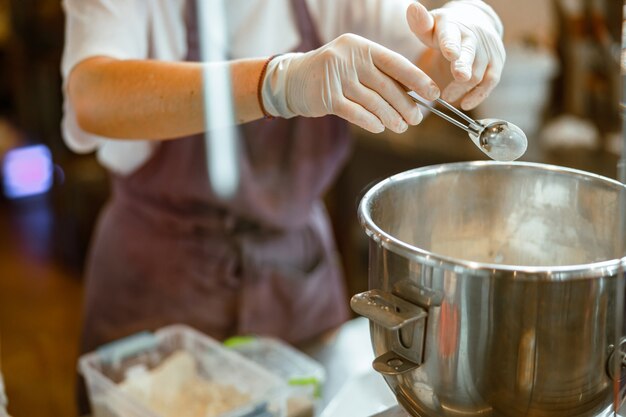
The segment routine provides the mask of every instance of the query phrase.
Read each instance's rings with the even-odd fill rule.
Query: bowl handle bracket
[[[385,375],[395,375],[413,370],[423,363],[428,308],[440,305],[443,298],[439,292],[424,288],[408,281],[404,280],[398,282],[393,289],[393,293],[377,289],[358,294],[351,298],[351,308],[357,313],[367,318],[372,322],[391,332],[391,350],[375,359],[373,365],[374,369]]]

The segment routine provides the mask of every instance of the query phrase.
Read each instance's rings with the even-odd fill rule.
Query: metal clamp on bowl
[[[427,311],[392,294],[384,291],[375,289],[358,294],[352,297],[351,302],[351,308],[357,313],[384,327],[389,330],[397,330],[417,320],[424,319],[427,315]]]
[[[619,345],[617,349],[612,345],[609,346],[609,352],[607,360],[606,369],[607,374],[612,380],[616,380],[616,375],[620,373],[619,378],[620,382],[624,378],[623,371],[626,367],[626,354],[625,350],[626,344],[626,337],[622,337],[620,340]]]
[[[374,323],[394,332],[393,349],[375,359],[373,365],[375,370],[386,375],[395,375],[410,371],[423,363],[424,347],[426,328],[426,320],[428,316],[428,308],[440,305],[443,297],[440,293],[417,285],[407,280],[403,280],[394,285],[393,294],[385,291],[376,289],[355,295],[351,300],[351,308],[357,313],[367,318]]]

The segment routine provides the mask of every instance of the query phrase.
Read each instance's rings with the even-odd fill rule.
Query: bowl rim
[[[409,244],[382,230],[373,220],[368,209],[372,204],[372,200],[384,189],[393,183],[416,177],[431,176],[447,172],[476,170],[484,167],[505,166],[527,169],[537,169],[582,177],[588,180],[595,180],[626,191],[626,185],[616,180],[597,174],[577,169],[542,163],[515,161],[510,162],[490,161],[467,161],[424,166],[393,175],[377,183],[366,192],[359,203],[358,212],[359,220],[369,238],[387,250],[424,265],[447,270],[460,274],[479,276],[505,276],[511,279],[522,280],[557,281],[606,277],[615,275],[626,267],[626,255],[621,258],[583,264],[552,266],[527,266],[476,262],[438,254]]]

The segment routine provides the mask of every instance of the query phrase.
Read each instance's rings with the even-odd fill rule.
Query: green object
[[[314,386],[314,394],[315,398],[320,398],[321,394],[321,384],[318,378],[312,377],[305,377],[303,378],[293,378],[289,379],[288,384],[291,386],[303,386],[310,385]]]
[[[225,340],[223,343],[226,347],[230,348],[234,348],[252,343],[256,341],[256,337],[252,336],[235,336]]]

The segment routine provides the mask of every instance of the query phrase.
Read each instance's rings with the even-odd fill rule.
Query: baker
[[[95,229],[87,262],[82,352],[126,335],[172,323],[184,323],[218,339],[246,332],[275,336],[296,344],[341,324],[348,317],[345,291],[328,217],[321,199],[351,152],[347,121],[375,133],[388,129],[400,133],[423,120],[421,112],[405,92],[410,89],[430,101],[441,96],[467,110],[479,104],[498,83],[505,57],[500,19],[486,3],[476,0],[456,0],[429,11],[422,4],[408,0],[224,0],[222,16],[211,15],[199,22],[195,0],[65,0],[66,40],[62,64],[65,97],[63,126],[64,141],[77,153],[97,152],[98,161],[110,172],[112,191]],[[232,81],[227,87],[239,136],[238,159],[239,186],[228,199],[216,192],[208,175],[204,134],[207,129],[203,96],[212,94],[209,81],[226,71]],[[223,46],[223,61],[201,62],[199,28],[224,27],[228,44]]]

